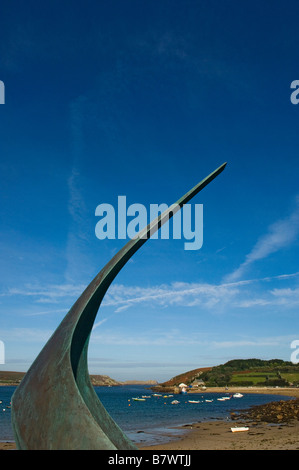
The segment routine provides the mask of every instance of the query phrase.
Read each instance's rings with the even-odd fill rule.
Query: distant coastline
[[[128,380],[123,382],[117,381],[106,375],[99,375],[91,374],[90,377],[92,385],[97,386],[110,386],[133,385],[143,385],[155,386],[159,383],[154,380],[141,381],[139,380]],[[26,373],[25,372],[7,371],[0,371],[0,386],[18,386],[22,380]]]
[[[274,394],[285,395],[295,397],[299,397],[299,387],[282,387],[252,386],[246,387],[242,386],[236,387],[237,386],[220,387],[214,386],[216,387],[210,387],[192,388],[188,389],[188,394],[199,393],[209,393],[213,392],[218,393],[233,393],[237,392],[246,393],[253,393]],[[157,384],[157,382],[153,380],[144,381],[130,380],[123,382],[119,382],[106,375],[90,375],[91,383],[95,386],[110,386],[133,385],[147,385],[151,388],[157,391],[180,393],[176,387],[167,387]],[[25,375],[25,372],[4,371],[0,371],[0,386],[18,386]]]
[[[295,364],[291,362],[278,359],[264,360],[253,358],[249,359],[234,359],[218,366],[197,368],[180,374],[164,382],[160,383],[154,380],[134,380],[118,381],[106,375],[100,375],[90,374],[91,383],[95,386],[147,385],[155,392],[180,394],[183,390],[189,393],[211,391],[215,392],[218,391],[222,392],[230,390],[246,390],[247,393],[278,393],[282,390],[285,392],[290,391],[295,396],[297,390],[299,390],[299,364]],[[7,385],[16,386],[20,383],[26,372],[6,371],[0,371],[0,385]]]
[[[6,371],[0,371],[0,386],[15,386],[19,385],[25,374],[24,372]]]

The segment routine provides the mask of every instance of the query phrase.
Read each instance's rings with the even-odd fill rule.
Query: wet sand
[[[192,450],[299,450],[299,421],[290,424],[285,424],[273,425],[264,423],[258,424],[245,423],[249,427],[249,431],[235,433],[231,432],[230,427],[242,423],[219,421],[210,421],[195,424],[189,427],[190,432],[181,438],[164,444],[146,447],[140,447],[140,450],[160,451],[161,450],[169,451]],[[16,448],[14,443],[5,443],[0,443],[0,450],[12,450]],[[186,426],[182,429],[186,430]]]
[[[195,424],[189,427],[191,432],[179,439],[163,444],[145,447],[140,447],[141,450],[148,450],[157,451],[163,450],[167,451],[182,450],[299,450],[299,421],[290,424],[283,424],[275,425],[264,423],[259,424],[246,422],[246,426],[250,427],[248,431],[232,433],[230,427],[245,424],[241,422],[210,421]]]
[[[0,442],[0,450],[12,450],[16,449],[16,446],[14,442]]]
[[[177,440],[173,440],[167,443],[153,446],[140,446],[140,450],[148,450],[157,451],[163,450],[167,451],[184,450],[299,450],[299,424],[298,415],[294,414],[294,418],[280,423],[268,422],[261,421],[250,415],[240,417],[233,420],[224,421],[222,420],[205,421],[182,427],[182,430],[190,429],[190,431]],[[230,387],[229,392],[258,393],[286,395],[296,398],[299,398],[299,389],[252,389],[240,388],[233,390]],[[249,431],[232,432],[231,427],[247,426]],[[222,388],[212,390],[219,392],[223,392],[228,390]],[[260,409],[265,409],[265,405],[261,405]],[[278,403],[277,406],[284,406]]]
[[[273,425],[264,423],[258,424],[245,423],[249,427],[249,431],[235,433],[231,432],[230,427],[242,423],[219,421],[209,421],[195,424],[187,428],[191,431],[181,438],[164,444],[146,447],[140,447],[140,450],[149,450],[153,451],[162,450],[168,451],[181,450],[299,450],[299,421],[290,424],[285,424]],[[12,450],[16,448],[15,443],[6,443],[0,443],[0,450]],[[187,427],[183,427],[184,433]]]

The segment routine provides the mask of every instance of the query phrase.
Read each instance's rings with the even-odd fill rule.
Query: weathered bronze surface
[[[87,354],[90,334],[101,302],[108,288],[118,273],[131,257],[146,241],[149,235],[153,234],[185,204],[222,172],[226,165],[225,162],[152,222],[121,249],[99,273],[88,286],[70,310],[33,363],[12,397],[12,422],[17,448],[25,450],[89,450],[126,450],[137,449],[112,419],[98,398],[90,381],[87,362]]]

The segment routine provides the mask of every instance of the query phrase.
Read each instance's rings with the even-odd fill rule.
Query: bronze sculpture
[[[98,398],[90,381],[87,362],[87,355],[90,333],[99,308],[106,291],[120,270],[133,255],[146,241],[155,232],[185,204],[224,170],[226,163],[224,163],[187,193],[126,244],[99,273],[88,286],[67,314],[33,363],[12,397],[12,422],[17,448],[27,450],[56,450],[60,449],[71,450],[136,450],[136,446],[132,443],[112,419]]]

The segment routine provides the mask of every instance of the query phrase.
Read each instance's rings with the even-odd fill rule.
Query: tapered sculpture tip
[[[224,170],[227,162],[225,162],[195,186],[142,230],[115,255],[94,278],[71,308],[29,369],[22,382],[16,389],[12,398],[12,422],[17,448],[32,450],[76,450],[137,450],[136,446],[123,432],[114,421],[98,398],[90,379],[88,369],[88,347],[90,335],[98,310],[109,287],[116,276],[139,248],[171,217]]]

